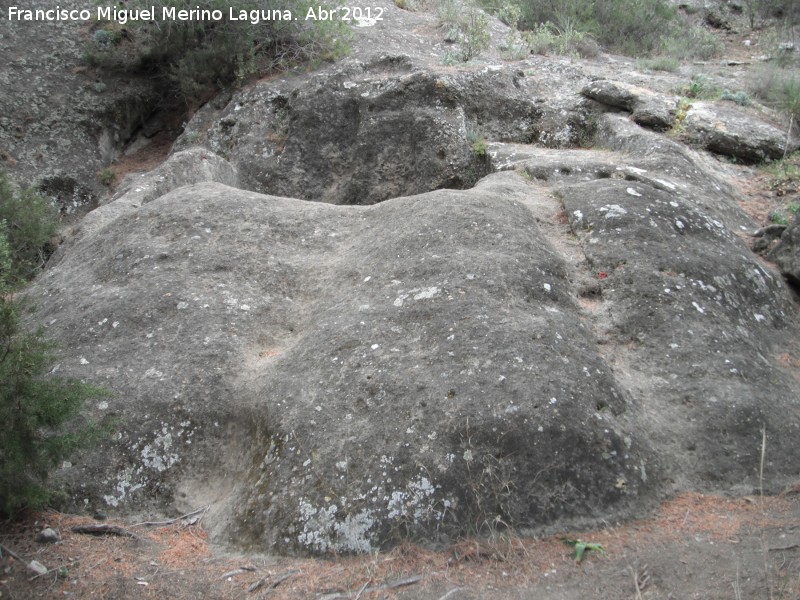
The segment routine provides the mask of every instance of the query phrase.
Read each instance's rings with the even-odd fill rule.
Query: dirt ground
[[[650,518],[594,531],[570,532],[547,538],[524,538],[500,534],[485,540],[466,539],[445,550],[435,551],[407,544],[386,552],[356,557],[343,556],[327,559],[295,559],[259,556],[213,555],[203,528],[202,513],[170,523],[152,525],[119,521],[101,521],[53,512],[31,514],[27,519],[3,528],[0,582],[0,599],[73,597],[122,600],[130,598],[187,599],[203,598],[350,599],[577,599],[800,599],[800,483],[777,496],[729,498],[688,492],[663,503]],[[578,539],[601,547],[587,552],[579,564],[564,539]],[[61,541],[48,544],[36,542],[36,534],[48,525],[60,533]],[[112,530],[102,535],[75,533],[73,526],[100,525]],[[35,559],[49,570],[38,576],[27,565]]]

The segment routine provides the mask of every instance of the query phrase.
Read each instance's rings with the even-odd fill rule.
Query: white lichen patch
[[[602,206],[598,210],[605,213],[605,218],[610,219],[619,218],[627,214],[627,210],[620,206],[616,204]]]
[[[442,290],[438,287],[432,286],[434,287],[422,288],[417,288],[407,291],[402,291],[394,301],[393,305],[400,308],[406,300],[411,296],[416,301],[433,298],[439,295]]]
[[[366,493],[351,500],[341,497],[334,502],[329,496],[323,499],[324,505],[318,506],[307,498],[300,498],[298,506],[298,522],[302,530],[297,536],[297,541],[303,546],[315,552],[350,552],[365,553],[373,551],[377,529],[388,521],[400,521],[409,527],[423,522],[440,521],[444,518],[445,510],[452,504],[447,501],[440,501],[436,498],[439,486],[434,485],[426,475],[419,474],[403,487],[388,487],[392,479],[386,476],[393,459],[382,455],[381,464],[388,470],[383,472],[383,483],[377,483]]]
[[[105,481],[112,486],[112,492],[103,496],[105,502],[110,506],[116,507],[124,503],[136,491],[146,486],[151,479],[160,475],[180,462],[179,446],[183,444],[190,445],[194,431],[189,421],[184,421],[177,427],[162,423],[161,430],[154,433],[154,437],[149,441],[141,439],[130,447],[133,455],[138,455],[140,459],[138,464],[131,465],[120,471],[114,479]]]

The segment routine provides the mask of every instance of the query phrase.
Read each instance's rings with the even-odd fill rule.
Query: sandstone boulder
[[[391,198],[438,189],[469,187],[491,170],[482,148],[486,141],[537,143],[551,147],[570,147],[587,140],[588,111],[578,93],[553,97],[549,84],[544,84],[537,72],[528,77],[522,70],[489,68],[480,71],[439,73],[424,69],[403,56],[385,56],[369,62],[349,62],[309,78],[286,78],[279,82],[265,81],[234,95],[222,111],[210,105],[196,116],[177,147],[186,147],[188,136],[203,137],[205,146],[230,160],[240,171],[243,187],[256,191],[337,204],[370,204]]]
[[[690,141],[712,152],[729,156],[748,162],[760,162],[766,159],[777,159],[798,148],[798,141],[796,137],[787,138],[787,132],[753,116],[737,107],[707,102],[695,102],[690,108],[684,121],[686,133]]]
[[[584,87],[581,93],[586,97],[608,106],[621,109],[631,113],[632,120],[642,126],[659,131],[664,131],[672,127],[677,109],[677,100],[672,97],[663,96],[641,87],[612,80],[597,80]]]
[[[617,115],[605,115],[598,128],[622,147],[649,148],[651,152],[561,151],[510,145],[490,147],[510,170],[485,177],[473,190],[441,190],[364,207],[344,207],[264,195],[210,182],[181,187],[147,203],[132,205],[124,196],[102,207],[103,221],[81,231],[29,293],[51,336],[69,343],[58,372],[109,385],[118,395],[92,408],[119,417],[119,435],[60,473],[77,505],[122,511],[212,506],[207,524],[215,541],[286,553],[365,552],[411,535],[437,541],[506,524],[517,529],[570,526],[640,514],[665,493],[680,489],[735,489],[751,493],[758,484],[762,428],[770,446],[764,478],[775,487],[795,475],[798,402],[795,382],[776,359],[777,353],[798,352],[795,310],[783,280],[762,267],[734,232],[747,219],[717,181],[725,179],[691,152],[655,144],[651,134]]]
[[[770,251],[768,255],[768,259],[776,263],[780,269],[782,274],[795,286],[800,285],[800,221],[796,216],[792,225],[784,229],[777,244]]]
[[[81,464],[79,496],[119,508],[150,503],[214,504],[215,535],[282,551],[365,551],[407,534],[456,535],[500,521],[520,527],[631,512],[658,480],[658,459],[635,420],[642,407],[619,386],[605,364],[571,294],[566,266],[540,232],[523,199],[530,193],[524,181],[512,173],[495,176],[471,191],[440,191],[365,208],[345,208],[260,195],[210,183],[180,188],[82,237],[31,292],[52,335],[71,340],[70,356],[60,370],[111,385],[120,395],[97,409],[116,413],[122,424],[120,438]]]

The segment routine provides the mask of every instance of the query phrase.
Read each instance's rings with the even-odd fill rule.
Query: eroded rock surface
[[[98,174],[118,156],[122,147],[153,111],[159,95],[154,81],[143,78],[125,78],[88,67],[84,58],[91,49],[91,39],[82,35],[83,22],[66,20],[39,22],[7,19],[7,2],[0,9],[0,53],[3,57],[0,74],[0,167],[22,183],[33,186],[58,202],[64,214],[82,213],[95,206],[107,191],[98,179]],[[46,0],[32,0],[24,5],[25,9],[52,9],[56,5]],[[86,4],[75,0],[64,0],[58,4],[63,9],[87,9]]]
[[[663,96],[641,87],[611,80],[599,80],[593,82],[582,90],[583,95],[603,104],[630,112],[633,121],[643,126],[660,131],[669,130],[673,125],[678,103],[676,98]]]
[[[796,306],[782,278],[756,259],[742,238],[757,227],[739,208],[729,165],[657,132],[672,119],[671,81],[650,92],[629,64],[613,58],[606,68],[627,80],[581,95],[599,77],[566,58],[531,57],[522,65],[445,68],[393,53],[355,58],[315,73],[262,82],[210,102],[195,115],[170,160],[151,173],[129,178],[117,196],[86,216],[29,293],[37,311],[29,317],[65,348],[57,372],[107,386],[117,394],[91,407],[92,414],[118,416],[119,433],[56,474],[68,486],[73,506],[115,512],[188,510],[210,505],[206,523],[215,541],[283,553],[367,552],[407,537],[437,541],[494,528],[559,529],[635,516],[675,490],[722,489],[750,493],[760,484],[777,487],[797,476],[800,406],[794,374],[785,368],[800,352]],[[405,31],[403,38],[419,54],[425,49],[422,37]],[[768,445],[762,481],[759,474],[763,431]],[[421,32],[430,22],[415,14]],[[609,105],[632,114],[607,113]]]
[[[768,258],[777,264],[783,274],[790,282],[796,286],[800,286],[800,221],[796,216],[794,222],[788,227],[784,229],[777,244],[769,251]]]
[[[756,486],[762,426],[781,453],[770,456],[765,472],[775,485],[794,474],[799,404],[793,380],[774,359],[797,333],[793,304],[781,278],[763,268],[734,231],[750,223],[699,155],[615,115],[604,116],[598,130],[620,147],[647,148],[649,152],[570,151],[497,144],[489,149],[510,170],[485,177],[474,189],[436,191],[365,207],[346,207],[257,194],[214,183],[184,186],[143,204],[127,204],[124,196],[101,208],[102,224],[83,229],[30,292],[52,336],[70,340],[70,352],[59,371],[113,386],[119,395],[94,408],[120,416],[121,435],[63,476],[80,483],[74,496],[122,510],[145,506],[213,506],[209,524],[215,539],[283,552],[369,551],[410,534],[442,540],[500,522],[522,529],[635,515],[671,489]],[[195,151],[180,160],[207,161]]]
[[[477,72],[438,72],[418,67],[406,57],[396,56],[361,62],[315,76],[309,82],[302,78],[260,83],[234,96],[221,112],[209,106],[188,129],[198,136],[197,126],[208,127],[204,142],[207,147],[231,160],[240,171],[243,186],[256,191],[339,204],[370,204],[402,195],[416,194],[435,189],[469,187],[490,171],[481,146],[487,140],[540,143],[553,147],[569,147],[587,138],[588,112],[577,93],[570,95],[566,110],[537,97],[541,82],[515,69],[487,69]]]
[[[787,138],[786,132],[733,106],[728,106],[718,103],[698,102],[693,104],[687,113],[684,123],[688,137],[695,143],[713,152],[730,156],[749,162],[760,162],[766,159],[777,159],[798,148],[798,139],[794,136]]]

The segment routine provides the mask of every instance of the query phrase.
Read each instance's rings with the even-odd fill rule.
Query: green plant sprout
[[[574,559],[577,564],[581,563],[587,551],[593,551],[603,555],[607,554],[600,543],[585,542],[579,539],[569,540],[571,539],[564,539],[563,541],[568,545],[573,546],[574,550]]]

